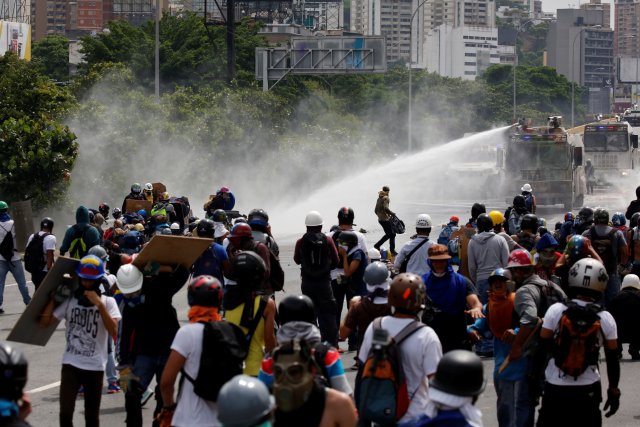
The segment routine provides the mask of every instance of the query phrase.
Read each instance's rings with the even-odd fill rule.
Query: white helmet
[[[309,212],[308,212],[305,218],[305,225],[309,227],[312,226],[322,226],[323,224],[323,219],[321,214],[317,211],[311,211]]]
[[[123,294],[129,294],[134,293],[138,291],[142,288],[143,280],[143,274],[137,267],[132,264],[123,264],[119,269],[117,273],[117,281],[118,287]]]
[[[432,226],[432,221],[431,217],[427,214],[421,214],[417,217],[415,225],[417,229],[431,228]]]
[[[640,279],[637,275],[633,274],[626,274],[622,282],[621,289],[628,288],[633,288],[639,290],[640,290]]]
[[[368,251],[368,256],[370,260],[370,262],[378,261],[381,260],[381,255],[380,251],[374,248],[370,248]]]
[[[180,227],[179,223],[175,222],[171,224],[170,227],[171,230],[179,230],[180,228]]]
[[[525,183],[521,189],[521,191],[528,192],[532,192],[532,188],[530,184],[529,183]]]
[[[147,191],[153,191],[153,185],[150,183],[146,183],[144,187],[144,190]]]
[[[605,268],[601,262],[591,258],[584,258],[577,261],[571,268],[569,272],[569,288],[578,288],[584,291],[585,290],[602,294],[606,288],[608,280],[608,276]]]

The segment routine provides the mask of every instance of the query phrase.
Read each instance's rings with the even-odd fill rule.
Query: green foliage
[[[65,82],[69,80],[69,39],[60,35],[46,35],[48,36],[34,42],[32,48],[32,64],[39,72],[58,82]]]

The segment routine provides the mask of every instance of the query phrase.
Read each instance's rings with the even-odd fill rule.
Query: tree
[[[32,49],[32,65],[41,73],[49,77],[56,82],[65,82],[69,80],[69,39],[60,35],[46,35],[48,36],[34,42]]]
[[[2,105],[0,109],[0,139],[3,149],[3,159],[0,163],[0,193],[6,200],[33,200],[36,208],[40,208],[57,200],[64,194],[70,170],[77,155],[76,137],[69,129],[57,122],[75,106],[74,100],[66,90],[58,87],[49,79],[39,74],[33,66],[11,54],[6,54],[0,61],[0,98]]]

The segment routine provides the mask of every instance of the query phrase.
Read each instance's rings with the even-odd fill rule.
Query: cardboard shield
[[[189,269],[200,255],[213,243],[213,239],[200,238],[196,237],[189,237],[162,235],[155,235],[136,257],[132,263],[141,270],[150,262],[155,262],[161,265],[171,265],[180,264]]]
[[[43,281],[6,339],[12,341],[35,345],[45,346],[53,334],[59,322],[55,317],[53,323],[46,328],[43,328],[39,325],[40,315],[49,301],[51,293],[55,290],[61,281],[64,274],[70,274],[75,277],[76,266],[80,260],[61,256],[57,258],[51,270],[48,272]]]
[[[125,213],[132,212],[137,212],[141,209],[143,209],[149,214],[153,206],[152,202],[145,200],[139,200],[127,199],[125,207]]]

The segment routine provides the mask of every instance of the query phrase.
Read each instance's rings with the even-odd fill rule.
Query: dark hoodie
[[[68,251],[72,242],[82,230],[83,231],[82,238],[86,246],[87,250],[92,247],[100,244],[100,236],[96,228],[89,224],[89,212],[87,208],[83,206],[79,206],[76,211],[76,224],[68,229],[65,234],[60,250],[60,254],[63,255]]]

